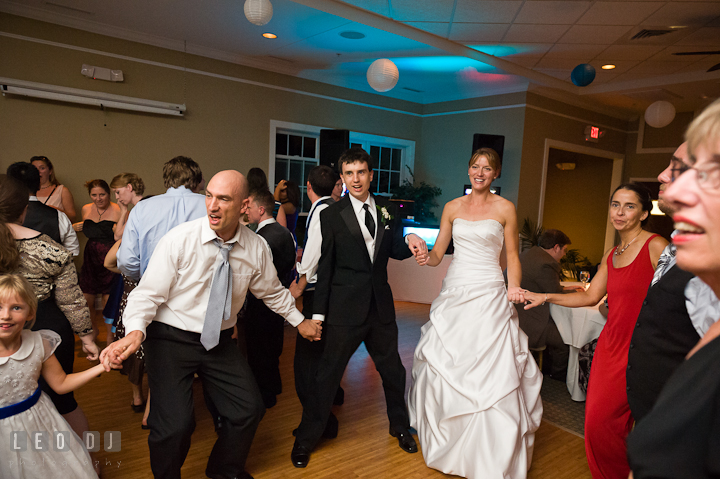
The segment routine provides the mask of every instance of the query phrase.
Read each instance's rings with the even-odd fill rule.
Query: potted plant
[[[435,199],[442,194],[441,188],[429,184],[423,181],[416,184],[413,171],[406,165],[413,181],[404,180],[402,184],[392,190],[392,199],[411,200],[414,202],[414,221],[418,223],[435,223],[438,221],[436,215],[432,212],[432,208],[439,206]]]

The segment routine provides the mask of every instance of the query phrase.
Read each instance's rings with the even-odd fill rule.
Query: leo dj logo
[[[70,450],[70,444],[76,440],[70,431],[55,431],[51,432],[43,431],[25,432],[27,431],[12,431],[10,444],[13,451],[25,451],[29,449],[35,451],[47,451],[51,450],[64,452]],[[102,438],[103,450],[107,452],[119,452],[121,449],[121,435],[120,431],[106,431]],[[88,452],[96,452],[100,450],[101,444],[101,434],[97,431],[87,431],[83,433],[82,443]]]

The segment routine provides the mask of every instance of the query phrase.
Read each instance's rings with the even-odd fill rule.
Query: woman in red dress
[[[625,439],[632,427],[633,421],[627,400],[625,375],[630,341],[640,310],[659,258],[667,243],[663,238],[644,230],[643,226],[647,223],[652,205],[650,193],[643,185],[631,183],[619,186],[613,193],[610,204],[610,216],[613,225],[618,232],[621,240],[619,245],[606,252],[588,291],[569,294],[550,294],[525,292],[526,309],[548,302],[568,307],[594,306],[608,293],[609,318],[598,340],[592,364],[585,408],[585,439],[587,460],[594,479],[626,479],[630,471],[627,459]]]

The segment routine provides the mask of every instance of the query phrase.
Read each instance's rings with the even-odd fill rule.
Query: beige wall
[[[4,128],[3,147],[0,151],[0,168],[40,153],[53,159],[58,177],[74,192],[78,209],[88,198],[81,184],[94,177],[108,180],[121,171],[134,171],[144,178],[150,193],[162,193],[161,164],[180,153],[198,160],[207,178],[220,169],[231,168],[246,171],[253,166],[268,167],[270,120],[331,127],[416,141],[415,171],[417,180],[424,180],[443,188],[436,215],[440,215],[443,203],[462,194],[474,133],[502,134],[506,136],[503,175],[495,184],[502,187],[502,195],[517,204],[520,221],[526,217],[537,218],[545,138],[586,146],[583,131],[587,123],[610,127],[601,142],[589,146],[627,155],[624,177],[656,175],[667,163],[668,154],[634,154],[636,125],[530,93],[517,93],[427,105],[421,105],[155,47],[0,13],[0,31],[28,38],[0,37],[0,76],[163,101],[187,104],[187,115],[183,118],[119,111],[7,96],[0,98],[0,120]],[[121,84],[89,80],[78,73],[84,63],[124,70],[126,80]],[[657,142],[653,131],[647,141]]]
[[[270,120],[332,127],[418,141],[421,129],[421,117],[271,88],[277,86],[418,113],[419,105],[208,59],[88,33],[0,13],[0,31],[108,52],[231,77],[227,79],[75,50],[0,35],[0,76],[17,79],[163,101],[187,104],[187,115],[183,118],[113,110],[10,96],[0,97],[0,122],[3,126],[3,147],[0,151],[0,167],[3,171],[11,162],[27,160],[34,155],[46,155],[53,161],[58,178],[73,192],[77,209],[89,200],[82,184],[92,178],[110,179],[122,171],[134,172],[144,178],[150,194],[162,193],[161,164],[177,155],[189,156],[198,161],[207,179],[219,170],[233,168],[244,172],[255,166],[268,169]],[[91,80],[79,74],[83,63],[124,70],[126,81],[121,84]],[[259,86],[235,81],[231,78],[263,82],[269,86]]]
[[[426,116],[422,121],[420,161],[416,160],[417,178],[439,186],[444,192],[437,202],[441,205],[436,210],[436,215],[440,218],[443,204],[463,194],[463,185],[468,184],[468,162],[472,153],[473,135],[477,133],[505,135],[502,176],[492,184],[500,187],[502,196],[516,203],[518,194],[518,184],[522,147],[525,93],[518,93],[483,98],[465,102],[427,105],[424,114],[436,114],[440,112],[447,112],[454,108],[465,110],[481,110],[437,116]]]
[[[527,217],[537,222],[540,198],[542,171],[546,139],[556,140],[581,147],[588,147],[622,155],[625,151],[627,124],[620,120],[543,97],[528,92],[527,107],[524,129],[518,203],[518,216],[520,224]],[[599,126],[607,132],[598,143],[589,143],[584,140],[584,130],[587,125]],[[604,223],[606,218],[600,220]]]

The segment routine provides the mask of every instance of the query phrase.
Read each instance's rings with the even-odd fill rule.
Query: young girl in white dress
[[[18,275],[6,274],[0,276],[0,478],[7,479],[97,478],[89,455],[81,440],[58,412],[49,397],[39,389],[37,381],[41,374],[54,391],[62,394],[75,390],[103,372],[104,368],[101,364],[79,373],[66,375],[53,353],[60,342],[60,335],[48,330],[33,332],[29,329],[34,322],[37,305],[36,293],[26,279]],[[46,433],[47,450],[37,450],[32,435],[37,432]]]

